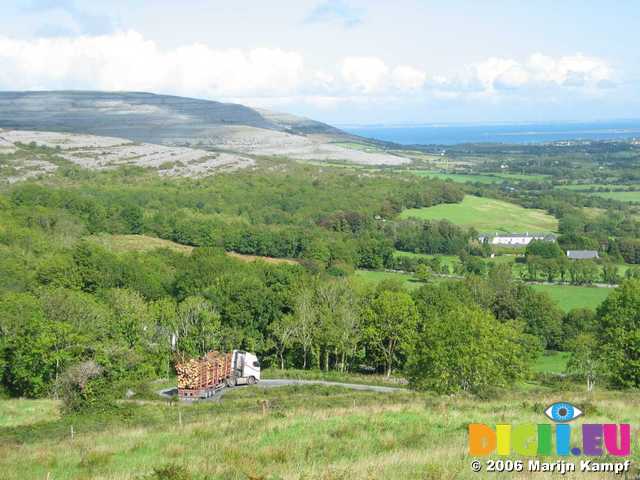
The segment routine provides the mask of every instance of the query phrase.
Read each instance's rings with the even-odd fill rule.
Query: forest
[[[546,294],[537,292],[513,276],[510,266],[487,264],[479,270],[473,266],[488,252],[477,241],[477,232],[442,221],[400,220],[396,216],[402,210],[460,201],[469,188],[452,182],[383,173],[364,173],[274,162],[254,171],[219,175],[202,179],[164,179],[138,168],[91,173],[70,167],[53,179],[20,183],[7,188],[0,197],[0,366],[2,388],[9,396],[61,396],[69,409],[89,408],[120,397],[136,383],[171,375],[176,355],[195,356],[212,349],[240,348],[255,351],[268,367],[404,374],[414,388],[446,393],[465,392],[477,394],[530,377],[530,365],[545,350],[573,351],[572,371],[578,378],[602,376],[613,386],[639,386],[640,376],[614,353],[634,343],[638,323],[632,311],[640,300],[639,281],[630,279],[611,294],[598,311],[578,310],[564,314]],[[355,268],[398,268],[394,250],[461,255],[465,267],[455,278],[438,278],[410,291],[397,281],[368,284],[352,276]],[[195,247],[191,253],[167,249],[115,251],[93,240],[100,234],[148,235]],[[296,264],[247,263],[224,254],[230,252],[297,259]],[[528,263],[560,257],[557,250],[532,246],[527,253]],[[407,266],[414,269],[421,263],[439,274],[434,262],[420,261]],[[564,227],[560,245],[573,233]],[[178,338],[172,349],[171,336]]]

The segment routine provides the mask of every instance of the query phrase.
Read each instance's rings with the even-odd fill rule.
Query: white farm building
[[[493,235],[486,234],[478,237],[479,241],[483,243],[487,240],[490,245],[503,246],[508,246],[519,247],[526,246],[534,240],[538,240],[551,242],[555,242],[557,238],[555,235],[539,233],[526,233],[520,234],[518,233],[508,234],[497,233]]]

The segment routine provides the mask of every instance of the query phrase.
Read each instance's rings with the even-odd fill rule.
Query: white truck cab
[[[256,383],[260,380],[260,362],[255,354],[238,350],[233,350],[233,384],[237,385],[241,385],[245,384],[252,385]]]

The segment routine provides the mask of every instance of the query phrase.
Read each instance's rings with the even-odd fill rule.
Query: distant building
[[[478,240],[483,243],[487,240],[491,245],[504,246],[508,246],[519,247],[526,246],[530,243],[535,240],[554,242],[558,239],[556,236],[551,234],[535,233],[527,233],[520,234],[516,233],[510,234],[501,234],[497,233],[494,235],[483,235],[479,236]]]
[[[567,253],[567,257],[573,260],[598,259],[599,257],[598,252],[593,250],[568,250]]]

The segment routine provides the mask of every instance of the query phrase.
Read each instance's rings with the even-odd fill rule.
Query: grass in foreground
[[[640,423],[637,395],[600,391],[590,396],[577,391],[548,391],[534,387],[526,391],[505,393],[497,400],[480,400],[463,396],[443,397],[405,392],[381,394],[320,387],[244,388],[228,393],[221,402],[187,406],[158,402],[122,407],[120,412],[104,418],[99,426],[77,417],[54,421],[26,429],[0,429],[0,470],[5,480],[42,479],[66,480],[98,478],[103,480],[146,479],[153,469],[175,464],[188,470],[190,479],[304,478],[309,479],[475,479],[485,477],[471,471],[467,454],[467,425],[472,422],[521,424],[546,422],[543,412],[548,405],[561,399],[576,404],[586,414],[575,423]],[[77,428],[74,440],[70,438],[68,426],[73,420]],[[557,478],[543,472],[523,478]],[[631,460],[638,461],[638,454],[635,448]],[[590,478],[610,478],[591,473]],[[263,415],[262,404],[268,405]]]
[[[58,402],[50,400],[35,400],[13,399],[7,400],[0,400],[0,428],[22,426],[35,424],[47,421],[55,420],[59,418]]]
[[[535,290],[548,293],[552,299],[556,301],[563,310],[567,312],[575,308],[585,308],[596,309],[606,298],[612,290],[608,288],[601,288],[585,286],[561,285],[532,285]]]
[[[558,224],[557,219],[541,210],[533,209],[527,209],[516,204],[488,198],[466,195],[462,202],[455,204],[442,204],[427,208],[415,209],[407,209],[400,214],[400,218],[417,218],[427,220],[435,220],[446,219],[457,225],[476,228],[479,232],[501,232],[505,233],[518,232],[552,232],[557,230]]]

